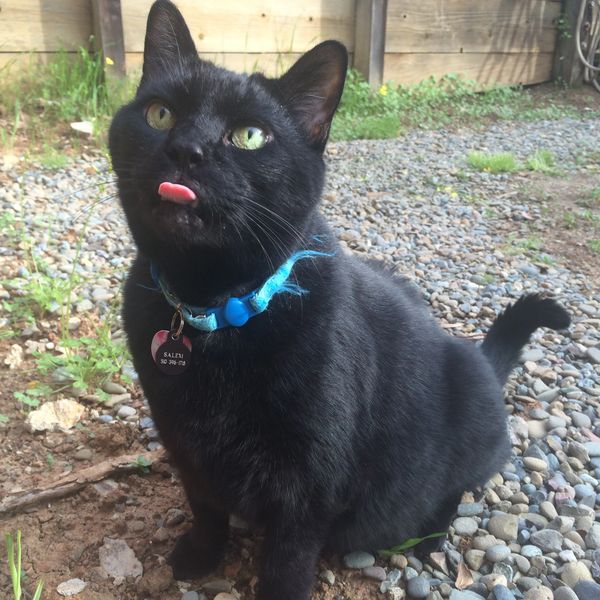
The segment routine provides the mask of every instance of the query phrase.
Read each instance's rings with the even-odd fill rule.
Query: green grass
[[[470,166],[479,171],[483,171],[493,173],[511,173],[519,170],[520,166],[514,154],[505,152],[501,153],[488,153],[475,151],[468,154],[467,161]]]
[[[129,356],[125,341],[121,340],[117,341],[112,339],[111,330],[112,319],[108,318],[98,329],[95,337],[66,338],[61,341],[61,345],[65,350],[63,354],[58,356],[47,353],[37,355],[37,368],[43,375],[49,375],[57,369],[61,369],[72,381],[72,386],[87,393],[94,392],[104,398],[104,393],[99,389],[102,383],[120,373],[123,366]]]
[[[571,107],[550,104],[540,107],[529,92],[518,87],[500,86],[483,91],[479,91],[476,83],[451,74],[440,79],[430,78],[414,85],[396,85],[389,83],[373,90],[357,71],[350,69],[338,112],[333,122],[331,136],[332,140],[343,140],[356,139],[357,135],[368,138],[389,138],[408,128],[437,128],[454,124],[483,122],[487,119],[521,119],[525,120],[554,119],[568,115],[575,116],[579,113]]]
[[[593,240],[589,240],[588,242],[588,246],[592,252],[597,253],[595,254],[600,254],[600,239],[595,239]]]
[[[526,166],[528,170],[553,175],[558,173],[556,165],[556,159],[555,154],[548,150],[542,149],[535,152],[535,154],[527,159]]]
[[[57,170],[63,168],[69,164],[69,157],[67,156],[59,150],[45,143],[43,150],[40,154],[35,155],[35,154],[30,157],[31,162],[37,163],[46,169],[53,170]]]
[[[566,212],[563,216],[564,226],[568,229],[575,229],[577,225],[577,216],[572,212]]]
[[[8,129],[2,132],[0,142],[4,147],[11,147],[20,125],[32,146],[37,144],[60,149],[59,139],[53,143],[49,141],[53,136],[48,134],[48,129],[61,125],[63,129],[70,122],[87,120],[93,122],[95,131],[100,135],[105,132],[111,116],[124,100],[132,95],[133,83],[127,80],[108,84],[103,77],[103,56],[90,53],[83,47],[75,54],[60,52],[46,64],[42,64],[32,55],[27,65],[8,65],[2,70],[0,80],[0,96],[9,116]],[[49,168],[58,168],[61,159],[45,157],[49,162]]]
[[[12,590],[14,600],[20,600],[25,598],[23,587],[22,585],[24,577],[24,573],[22,569],[22,556],[21,531],[17,530],[16,541],[10,533],[5,534],[6,551]],[[39,581],[31,600],[40,600],[43,588],[43,581]]]

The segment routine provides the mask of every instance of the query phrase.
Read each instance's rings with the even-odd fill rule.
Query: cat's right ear
[[[157,0],[152,6],[148,16],[145,40],[142,82],[156,78],[164,77],[165,73],[180,70],[187,61],[198,56],[191,34],[182,15],[173,3],[168,0]]]

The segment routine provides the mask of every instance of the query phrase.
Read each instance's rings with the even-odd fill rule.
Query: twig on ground
[[[124,455],[112,458],[87,468],[72,472],[48,484],[30,490],[9,495],[0,502],[0,515],[15,512],[39,503],[52,501],[78,492],[91,483],[95,483],[113,475],[139,470],[140,466],[162,461],[166,455],[165,450],[160,450],[138,454]]]

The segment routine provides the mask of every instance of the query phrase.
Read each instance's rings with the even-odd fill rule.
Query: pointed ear
[[[325,41],[302,56],[278,81],[278,88],[284,104],[295,118],[305,133],[310,144],[322,152],[326,145],[332,120],[341,97],[345,81],[348,59],[346,48],[341,43],[334,41]]]
[[[164,75],[166,70],[180,69],[186,61],[192,58],[197,58],[197,51],[188,28],[182,15],[173,3],[168,0],[157,0],[152,6],[149,12],[145,39],[142,81]]]

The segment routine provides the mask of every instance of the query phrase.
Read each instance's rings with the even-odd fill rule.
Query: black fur
[[[134,362],[163,442],[179,467],[196,525],[180,539],[170,558],[176,578],[200,577],[217,567],[224,550],[230,512],[266,527],[258,599],[263,600],[306,600],[310,594],[317,558],[323,550],[385,549],[408,538],[446,529],[462,492],[482,484],[505,463],[510,454],[500,382],[517,349],[538,325],[565,326],[569,319],[526,319],[531,311],[518,309],[541,301],[524,300],[498,320],[484,346],[486,355],[473,344],[444,334],[408,284],[343,253],[317,209],[324,178],[322,152],[343,85],[346,51],[337,42],[325,42],[306,55],[281,80],[234,74],[197,59],[185,22],[170,2],[158,0],[149,16],[143,79],[134,101],[119,111],[111,127],[110,146],[126,216],[139,250],[125,289],[125,324]],[[256,288],[292,253],[301,248],[323,249],[336,255],[298,263],[293,273],[307,296],[276,295],[267,312],[250,320],[245,326],[208,334],[185,328],[193,343],[193,366],[179,377],[160,374],[150,355],[150,342],[156,330],[168,328],[174,311],[153,287],[149,271],[150,261],[156,262],[180,297],[191,304],[211,307]],[[226,142],[232,127],[249,123],[262,125],[273,137],[261,150],[240,150]],[[166,179],[190,186],[200,198],[197,206],[180,206],[159,200],[156,187]],[[143,117],[146,105],[157,98],[168,104],[178,120],[168,133],[150,128]],[[487,357],[502,364],[498,376]],[[189,163],[189,150],[202,159]],[[314,241],[314,235],[325,236],[324,245]]]

